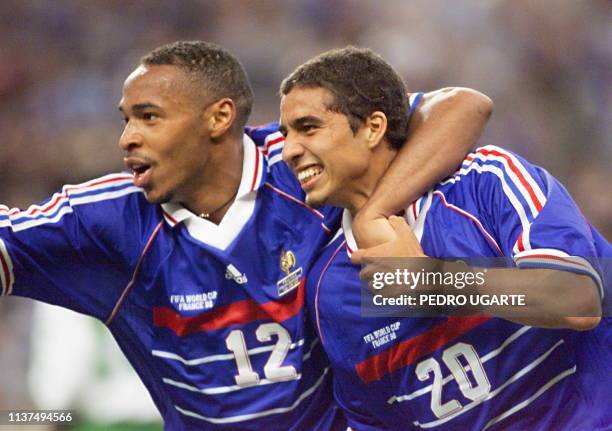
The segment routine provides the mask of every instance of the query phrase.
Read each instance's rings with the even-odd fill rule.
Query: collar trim
[[[224,250],[233,242],[252,215],[254,210],[257,192],[265,182],[267,169],[267,161],[262,152],[248,136],[244,135],[243,139],[244,153],[241,182],[235,200],[229,208],[225,216],[219,225],[203,219],[177,203],[166,203],[161,205],[164,219],[170,227],[174,227],[180,224],[184,225],[191,236],[203,243]]]
[[[414,232],[419,242],[421,242],[423,234],[426,216],[431,205],[433,194],[431,189],[427,194],[419,198],[406,208],[404,217]],[[346,208],[343,212],[342,221],[342,229],[344,232],[346,240],[346,250],[349,258],[354,251],[359,249],[355,238],[352,231],[352,217],[349,211]]]

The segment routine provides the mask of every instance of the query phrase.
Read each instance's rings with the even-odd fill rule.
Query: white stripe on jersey
[[[265,138],[265,153],[269,154],[274,151],[280,150],[284,147],[285,139],[280,132],[276,132],[269,135]],[[279,141],[274,143],[270,144],[271,141]]]
[[[593,278],[599,289],[601,297],[604,298],[603,282],[599,274],[586,259],[579,256],[572,256],[560,250],[554,249],[547,249],[543,248],[529,250],[516,254],[513,258],[519,268],[526,263],[534,263],[540,265],[549,265],[557,267],[561,269],[566,268],[570,270],[577,270],[581,272],[585,272]]]
[[[269,163],[269,166],[273,166],[272,165],[282,161],[282,153],[280,153],[273,156],[268,159]]]
[[[420,212],[418,212],[413,229],[414,234],[419,242],[421,241],[423,236],[426,217],[429,210],[431,206],[432,200],[432,191],[429,191],[426,199]],[[410,210],[409,206],[406,211]]]
[[[0,271],[1,287],[0,296],[5,295],[11,295],[14,281],[13,265],[12,260],[7,250],[4,242],[0,238]],[[6,269],[7,273],[4,273]]]
[[[208,422],[217,424],[234,423],[246,421],[276,414],[282,414],[294,410],[300,403],[311,395],[323,382],[325,377],[329,371],[329,367],[326,367],[322,374],[312,387],[302,393],[293,404],[289,406],[276,408],[247,414],[225,417],[209,417],[201,415],[195,412],[184,409],[176,405],[174,406],[181,414]]]
[[[139,187],[131,186],[122,189],[109,192],[105,192],[89,196],[74,197],[69,200],[66,197],[61,199],[61,204],[56,208],[55,213],[51,214],[47,217],[41,217],[25,222],[12,225],[13,215],[8,219],[0,220],[0,227],[12,227],[13,232],[17,232],[48,223],[56,223],[65,215],[73,212],[73,206],[75,206],[107,200],[115,199],[132,193],[143,192]],[[28,218],[33,217],[28,215]],[[33,215],[37,217],[40,215]]]
[[[282,161],[282,153],[275,154],[274,156],[270,157],[270,154],[274,151],[281,150],[284,146],[285,141],[283,136],[280,132],[275,132],[265,137],[264,143],[264,151],[267,158],[268,156],[268,171],[272,165],[281,161]],[[270,145],[270,141],[280,140],[277,142]]]
[[[167,384],[180,388],[209,395],[232,392],[253,387],[254,386],[243,386],[235,385],[220,387],[199,388],[192,385],[167,378],[163,378],[162,381]],[[154,349],[153,353],[155,356],[179,360],[185,364],[190,366],[217,361],[228,360],[235,360],[234,354],[225,354],[213,355],[189,361],[184,359],[177,355],[168,352],[156,351]],[[273,381],[266,379],[259,380],[257,386],[296,380],[301,380],[302,374],[297,375],[282,381],[277,380]],[[275,346],[271,345],[252,349],[247,351],[249,357],[256,354],[272,351]],[[309,359],[315,346],[320,342],[319,338],[315,338],[311,343],[309,351],[303,355],[302,362]],[[296,343],[292,343],[289,347],[289,351],[304,344],[304,338]]]
[[[499,355],[505,348],[530,329],[530,326],[524,326],[513,333],[498,347],[487,354],[481,357],[481,363],[483,364]],[[390,404],[396,402],[402,402],[407,400],[411,400],[432,391],[433,384],[431,384],[406,395],[396,396],[391,397],[386,401]],[[454,379],[452,372],[442,380],[442,387],[446,384]],[[467,365],[463,367],[467,374],[471,369],[471,366]]]
[[[326,248],[334,242],[338,237],[344,233],[342,228],[339,228],[333,236],[324,247],[325,248]]]
[[[282,146],[284,141],[284,137],[280,131],[278,131],[270,134],[265,137],[264,142],[264,147],[269,148],[275,147],[277,145],[281,145],[282,148]],[[282,138],[282,140],[278,143],[270,145],[269,142]]]
[[[531,371],[539,365],[557,348],[565,342],[562,338],[548,350],[528,365],[513,375],[501,385],[494,390],[490,392],[486,398],[477,399],[468,404],[465,405],[455,413],[432,422],[422,423],[422,424],[417,421],[413,422],[413,424],[422,428],[432,428],[447,422],[465,413],[496,396],[508,386],[516,381]],[[547,389],[546,384],[539,389],[540,392],[543,388]]]
[[[574,364],[574,366],[562,372],[556,376],[539,389],[535,394],[518,404],[513,407],[502,414],[492,419],[487,423],[483,429],[483,431],[487,429],[491,426],[500,421],[522,409],[527,406],[547,390],[561,380],[576,372],[577,368]]]
[[[163,378],[162,381],[167,384],[183,389],[208,395],[227,393],[242,390],[248,389],[259,386],[286,382],[291,381],[300,380],[303,374],[299,373],[284,380],[274,380],[262,379],[258,380],[256,385],[244,386],[234,385],[221,387],[199,388],[186,383],[177,381],[167,378]]]
[[[503,191],[508,198],[518,215],[524,232],[529,230],[530,222],[528,219],[523,206],[507,183],[504,173],[499,167],[492,165],[486,165],[470,164],[467,168],[463,168],[457,172],[453,177],[439,184],[443,185],[460,181],[462,176],[467,176],[471,171],[475,171],[480,174],[484,172],[492,173],[500,179]],[[531,249],[528,241],[523,243],[526,249]]]
[[[23,211],[17,208],[10,208],[0,204],[0,212],[8,212],[8,216],[14,221],[24,218],[38,217],[42,213],[48,213],[54,209],[49,207],[60,207],[68,198],[68,196],[75,196],[80,194],[87,193],[112,187],[116,187],[126,185],[133,184],[133,177],[125,174],[110,174],[105,176],[76,185],[66,185],[62,187],[62,192],[53,194],[51,198],[43,205],[32,205]]]
[[[219,361],[234,360],[235,357],[233,353],[212,355],[193,359],[186,359],[175,353],[158,350],[152,350],[152,355],[158,357],[175,360],[179,361],[188,366],[198,366],[202,364]],[[267,345],[247,350],[248,357],[266,352],[270,352],[274,349],[275,345]],[[302,339],[288,346],[290,351],[304,344],[304,339]],[[310,353],[319,340],[317,337],[311,344],[309,351],[305,355]]]
[[[538,216],[539,212],[533,199],[514,171],[510,168],[507,158],[494,155],[485,155],[478,153],[478,149],[471,154],[474,159],[478,159],[483,161],[492,160],[499,162],[503,164],[505,173],[508,175],[527,203],[531,211],[533,219]],[[487,150],[502,153],[512,160],[513,164],[519,171],[524,180],[530,185],[535,194],[537,199],[542,207],[546,204],[546,198],[539,186],[517,158],[508,152],[498,147],[490,145],[481,148]]]

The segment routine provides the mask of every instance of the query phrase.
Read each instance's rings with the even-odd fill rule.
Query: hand
[[[393,237],[384,243],[377,246],[358,250],[352,253],[351,259],[354,264],[362,264],[365,258],[386,257],[425,257],[423,250],[414,233],[403,217],[391,216],[384,226],[381,220],[377,221],[383,230],[385,229],[384,235]],[[387,235],[389,226],[392,231],[391,235]]]
[[[364,209],[356,214],[352,226],[352,230],[359,247],[365,249],[377,246],[392,241],[396,236],[394,230],[387,217],[383,214],[373,211],[369,211]]]
[[[404,219],[393,215],[387,222],[393,231],[394,238],[390,241],[378,246],[367,249],[361,249],[352,253],[351,258],[353,263],[363,265],[358,277],[365,282],[372,293],[390,297],[404,295],[417,296],[423,294],[435,294],[440,292],[440,287],[434,284],[430,285],[419,281],[418,286],[413,284],[414,279],[407,279],[405,273],[420,273],[439,272],[442,262],[436,259],[430,258],[425,255],[413,231]],[[380,276],[387,273],[386,277],[396,273],[398,278],[385,278],[383,283]]]

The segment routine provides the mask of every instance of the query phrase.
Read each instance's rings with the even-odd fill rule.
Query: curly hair
[[[219,46],[212,43],[201,41],[178,41],[157,48],[140,59],[142,65],[172,65],[181,68],[191,75],[208,101],[215,101],[225,97],[232,99],[236,105],[237,113],[235,128],[240,131],[245,125],[251,112],[253,103],[253,93],[246,72],[238,60],[228,52]]]
[[[409,120],[407,91],[403,80],[390,64],[370,49],[349,46],[344,48],[328,51],[313,58],[299,67],[283,80],[280,89],[281,95],[287,95],[294,87],[323,87],[332,93],[334,99],[327,108],[331,111],[340,113],[347,116],[351,129],[355,134],[369,115],[376,111],[382,111],[387,117],[388,125],[385,137],[393,149],[400,149],[406,140]]]

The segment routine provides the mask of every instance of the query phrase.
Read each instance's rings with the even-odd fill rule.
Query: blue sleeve
[[[481,175],[477,188],[486,223],[494,234],[503,255],[512,257],[517,266],[523,268],[547,268],[563,270],[589,275],[594,280],[603,296],[603,285],[599,259],[601,255],[594,239],[592,229],[565,188],[544,169],[534,166],[515,154],[494,146],[486,146],[478,149],[467,158],[471,160],[471,168],[491,175]]]
[[[111,175],[76,186],[65,186],[62,191],[40,205],[33,205],[26,210],[10,209],[4,206],[0,206],[0,255],[2,294],[24,296],[67,308],[104,320],[109,314],[128,281],[142,246],[142,238],[149,225],[140,215],[144,199],[140,190],[134,186],[130,174]]]

